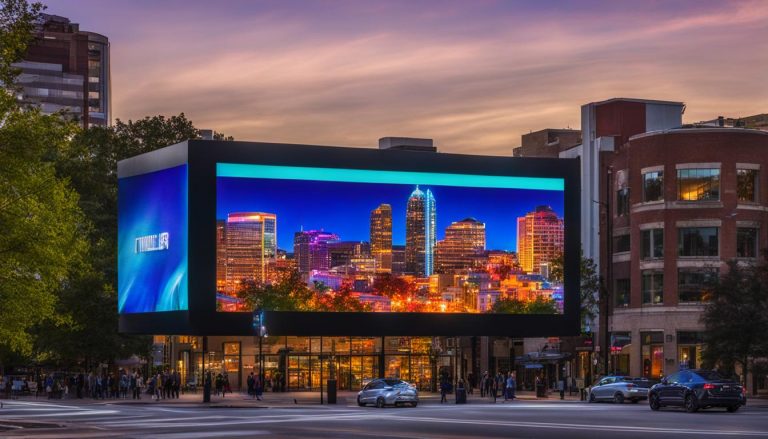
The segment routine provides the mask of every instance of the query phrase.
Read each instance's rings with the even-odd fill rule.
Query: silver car
[[[358,393],[357,402],[359,406],[364,406],[368,404],[372,404],[380,408],[390,405],[395,406],[409,404],[415,408],[418,404],[418,392],[415,386],[399,379],[391,379],[375,379],[370,382]]]
[[[641,400],[646,400],[648,396],[648,392],[649,388],[653,383],[646,379],[640,378],[634,378],[623,376],[608,376],[601,379],[596,385],[591,388],[589,396],[589,402],[606,401],[611,401],[620,404],[627,400],[636,403]]]

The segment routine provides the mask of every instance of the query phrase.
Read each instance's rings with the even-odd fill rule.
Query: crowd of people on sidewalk
[[[514,372],[510,372],[506,374],[499,372],[494,375],[486,371],[478,381],[474,374],[470,373],[465,380],[461,378],[456,382],[455,394],[457,403],[466,402],[466,395],[473,395],[475,387],[479,388],[481,398],[492,398],[495,403],[498,398],[503,397],[505,402],[516,399],[515,393],[517,385]],[[438,386],[441,397],[441,403],[448,403],[448,395],[455,392],[451,380],[446,377],[441,377]]]
[[[45,396],[49,399],[80,399],[84,398],[99,399],[141,399],[143,394],[147,395],[156,400],[178,398],[182,387],[180,372],[173,370],[162,371],[145,378],[140,370],[136,369],[129,371],[120,368],[117,373],[109,372],[91,372],[87,374],[83,372],[71,374],[65,373],[50,373],[42,375],[38,379],[3,377],[2,382],[2,388],[8,397],[25,395],[40,396]]]

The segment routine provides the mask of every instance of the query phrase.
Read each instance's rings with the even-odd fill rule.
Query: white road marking
[[[625,426],[613,425],[587,424],[555,423],[532,422],[476,420],[469,420],[417,417],[396,416],[394,420],[419,422],[480,425],[489,425],[532,428],[601,431],[626,432],[636,432],[666,434],[698,435],[705,436],[751,436],[768,437],[768,431],[756,431],[734,430],[727,431],[682,429],[678,429],[655,427]]]

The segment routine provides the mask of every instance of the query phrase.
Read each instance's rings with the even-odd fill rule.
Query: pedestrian
[[[262,380],[260,376],[256,376],[254,379],[254,390],[256,399],[260,401],[262,400],[261,397],[263,393],[264,385]]]
[[[179,371],[174,370],[173,375],[173,388],[172,386],[173,397],[178,400],[180,391],[181,385],[181,376]]]
[[[509,372],[505,383],[505,401],[514,399],[514,389],[515,383],[512,372]]]
[[[47,394],[47,399],[52,399],[53,391],[53,387],[54,383],[52,375],[48,375],[45,380],[45,390]],[[10,383],[10,380],[7,382]]]
[[[254,375],[252,371],[247,378],[247,393],[251,398],[255,398],[255,396]]]
[[[449,382],[445,379],[441,379],[440,386],[441,400],[441,404],[445,402],[447,402],[447,394],[449,391]]]
[[[228,374],[224,374],[223,385],[222,397],[224,397],[226,393],[232,393],[231,389]]]
[[[467,376],[467,381],[466,379],[467,385],[467,393],[470,395],[474,394],[473,393],[473,389],[475,385],[475,376],[473,372],[470,372]]]
[[[565,388],[565,378],[560,378],[562,379],[558,380],[558,384],[557,385],[561,400],[564,400]]]
[[[223,391],[224,381],[223,375],[219,372],[216,376],[215,381],[215,395],[218,396]]]
[[[159,372],[158,372],[154,379],[155,401],[159,401],[163,395],[163,375]]]

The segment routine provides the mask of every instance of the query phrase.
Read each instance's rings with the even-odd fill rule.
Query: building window
[[[677,174],[678,199],[685,201],[719,200],[720,178],[720,169],[714,168],[706,169],[678,169]]]
[[[643,174],[643,201],[647,202],[654,201],[663,201],[663,171],[655,171]]]
[[[693,227],[689,228],[678,228],[678,255],[682,257],[707,257],[718,256],[719,252],[718,237],[718,227]]]
[[[614,253],[629,252],[630,250],[630,237],[629,233],[624,235],[619,235],[614,238],[614,246],[613,251]]]
[[[742,258],[756,258],[758,254],[758,237],[759,229],[755,228],[741,227],[737,227],[737,237],[736,241],[737,245],[737,257]]]
[[[641,258],[646,259],[663,258],[663,250],[664,244],[663,235],[663,229],[660,228],[656,229],[642,230],[642,241]]]
[[[630,279],[615,279],[615,287],[614,291],[615,295],[615,307],[628,307],[630,303]]]
[[[705,298],[706,292],[710,284],[716,279],[719,274],[719,270],[712,268],[678,268],[678,299],[680,303],[693,303],[702,302]]]
[[[616,216],[622,216],[629,214],[629,188],[619,189],[616,193]]]
[[[698,368],[701,364],[704,339],[704,333],[692,331],[680,331],[677,333],[678,355],[679,368],[682,370]]]
[[[656,305],[663,304],[663,271],[653,270],[644,270],[641,272],[642,278],[642,302],[645,306],[649,304]]]
[[[757,202],[758,172],[758,170],[752,169],[737,169],[737,193],[738,201],[743,202]]]

